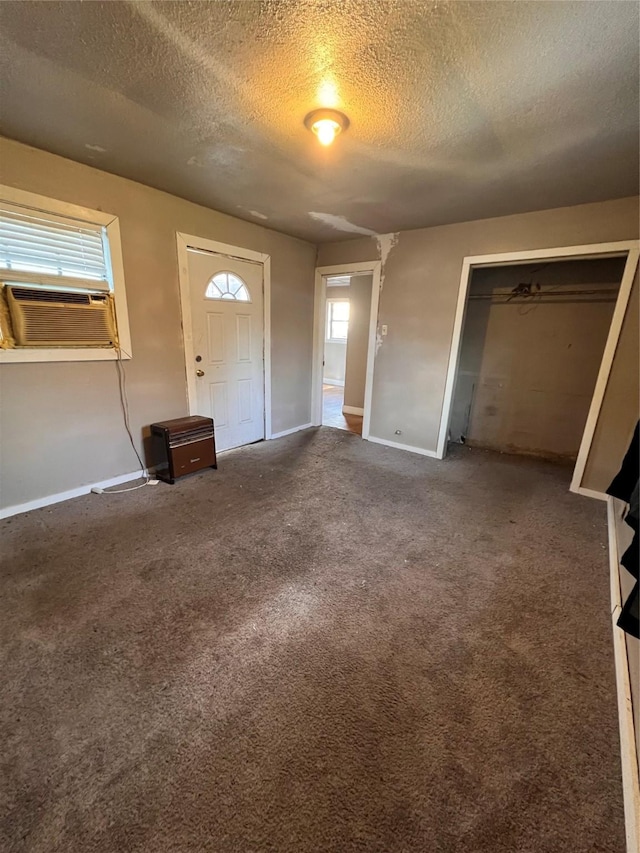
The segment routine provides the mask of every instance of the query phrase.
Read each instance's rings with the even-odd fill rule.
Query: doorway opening
[[[312,384],[312,424],[335,427],[368,439],[380,275],[380,262],[316,269],[316,298],[314,340],[314,374]]]
[[[631,241],[464,258],[438,444],[438,458],[443,458],[449,441],[574,463],[570,490],[596,498],[603,495],[581,485],[638,264],[638,245]]]
[[[362,435],[368,330],[371,298],[371,275],[357,276],[326,276],[326,313],[323,368],[323,393],[322,424]]]

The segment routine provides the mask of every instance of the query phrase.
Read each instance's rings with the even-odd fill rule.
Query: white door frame
[[[602,499],[607,497],[595,491],[582,487],[582,480],[608,380],[640,254],[640,240],[624,241],[464,257],[463,261],[441,417],[437,449],[437,458],[441,459],[445,457],[454,392],[459,360],[468,292],[473,268],[523,264],[543,259],[548,261],[572,259],[592,259],[596,257],[612,257],[627,256],[626,262],[610,327],[574,470],[570,488],[572,492]]]
[[[381,260],[356,263],[317,267],[315,271],[315,295],[311,407],[312,425],[317,426],[322,425],[322,387],[326,316],[326,291],[325,276],[344,274],[356,275],[365,274],[372,274],[372,293],[369,326],[362,435],[363,439],[369,439],[374,366],[379,299],[381,279]]]
[[[178,269],[185,357],[186,378],[189,414],[197,414],[196,380],[193,368],[195,354],[193,346],[193,336],[189,285],[188,248],[206,251],[236,259],[260,263],[263,268],[263,315],[264,333],[263,337],[264,357],[264,417],[265,439],[272,439],[271,382],[271,300],[270,255],[204,238],[177,232]]]

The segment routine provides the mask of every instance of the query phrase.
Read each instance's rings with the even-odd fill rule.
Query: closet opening
[[[448,441],[514,454],[522,454],[545,458],[567,466],[568,481],[579,453],[614,314],[627,259],[627,256],[541,260],[506,265],[471,268],[449,424]]]

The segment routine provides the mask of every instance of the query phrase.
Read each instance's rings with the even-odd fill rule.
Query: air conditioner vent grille
[[[70,347],[113,347],[117,344],[112,297],[106,294],[92,294],[19,287],[8,285],[6,289],[13,330],[17,346]]]
[[[92,295],[84,293],[79,293],[29,288],[13,287],[11,289],[14,299],[24,302],[38,302],[68,304],[82,304],[87,305],[91,304]]]

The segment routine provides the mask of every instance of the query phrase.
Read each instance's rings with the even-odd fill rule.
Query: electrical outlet
[[[382,336],[386,336],[388,332],[388,328],[387,324],[383,324],[381,327],[381,334]]]

